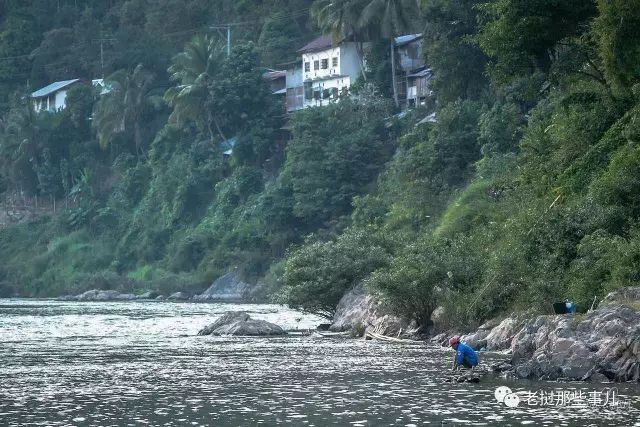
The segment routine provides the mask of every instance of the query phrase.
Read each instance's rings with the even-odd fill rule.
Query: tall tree
[[[311,12],[312,16],[324,34],[330,34],[334,40],[341,40],[347,37],[353,37],[357,44],[359,57],[362,64],[362,75],[365,80],[367,79],[362,50],[362,41],[369,38],[368,29],[360,25],[360,14],[367,0],[318,0],[312,5]]]
[[[155,93],[153,84],[155,76],[144,68],[140,63],[131,73],[121,70],[111,75],[107,80],[108,93],[104,94],[95,105],[94,116],[100,146],[106,148],[116,134],[123,132],[127,134],[133,133],[136,153],[139,157],[142,152],[143,136],[143,120],[150,108],[158,107],[160,99]]]
[[[410,27],[411,19],[410,14],[419,10],[418,3],[414,0],[369,0],[362,12],[359,23],[360,28],[364,28],[375,26],[379,29],[381,37],[389,39],[391,61],[392,73],[393,96],[396,107],[399,107],[399,103],[397,89],[395,57],[395,37]]]
[[[362,29],[360,26],[360,15],[363,8],[366,4],[366,0],[318,0],[312,5],[311,14],[323,33],[332,35],[336,39],[343,38],[350,34],[360,33]]]
[[[173,63],[168,70],[172,79],[179,83],[165,92],[165,99],[173,109],[169,120],[180,125],[190,121],[196,124],[200,131],[207,131],[210,139],[213,140],[216,132],[225,140],[219,121],[213,111],[209,106],[208,100],[210,96],[209,85],[212,78],[219,70],[224,60],[223,50],[220,44],[207,36],[197,36],[190,42],[186,44],[184,51],[173,57]]]

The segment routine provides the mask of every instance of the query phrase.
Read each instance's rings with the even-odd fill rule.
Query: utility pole
[[[227,56],[230,56],[231,46],[231,25],[233,24],[224,24],[222,25],[214,25],[210,27],[211,29],[218,30],[218,31],[222,37],[221,29],[222,30],[226,30],[226,38],[227,52]]]
[[[104,43],[107,42],[112,42],[116,40],[115,38],[109,38],[104,36],[104,34],[101,34],[101,37],[97,39],[93,39],[94,42],[99,42],[100,44],[100,54],[101,72],[101,76],[103,80],[105,78],[104,69]]]

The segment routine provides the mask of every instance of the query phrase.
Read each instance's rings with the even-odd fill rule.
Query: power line
[[[158,35],[160,37],[172,37],[196,32],[206,31],[212,27],[245,26],[260,23],[264,21],[256,19],[252,21],[246,21],[227,23],[215,24],[167,33]],[[88,43],[83,43],[56,50],[48,50],[45,52],[39,53],[35,53],[35,50],[30,53],[12,56],[0,57],[0,61],[20,59],[31,59],[36,57],[54,53],[60,53],[70,50],[75,51],[79,47],[83,46],[86,47]],[[309,7],[295,11],[288,15],[281,18],[270,18],[271,21],[280,22],[284,22],[302,16],[309,11]],[[117,41],[117,38],[104,38],[104,40]],[[93,39],[93,41],[99,41],[102,37],[97,39]]]

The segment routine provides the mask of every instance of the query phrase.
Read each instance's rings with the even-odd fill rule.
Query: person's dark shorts
[[[471,364],[466,356],[463,359],[461,366],[462,366],[467,369],[471,369],[474,365]]]

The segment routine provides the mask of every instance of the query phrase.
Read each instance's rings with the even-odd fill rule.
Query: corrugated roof
[[[430,69],[425,69],[423,70],[417,71],[413,73],[408,75],[407,77],[428,77],[432,75],[432,70]]]
[[[222,149],[228,148],[224,151],[223,152],[224,155],[231,156],[233,152],[233,147],[235,146],[237,139],[237,137],[233,137],[221,142],[220,145]]]
[[[415,34],[403,35],[395,38],[395,42],[396,46],[400,47],[422,38],[424,36],[420,33]]]
[[[36,98],[47,96],[64,88],[70,85],[80,81],[80,79],[73,79],[70,80],[55,82],[36,91],[31,94],[31,97]]]
[[[261,76],[266,80],[273,80],[286,77],[286,71],[274,70],[266,72]]]
[[[300,53],[304,53],[325,50],[333,47],[333,41],[331,37],[327,36],[320,36],[309,43],[297,51]]]

